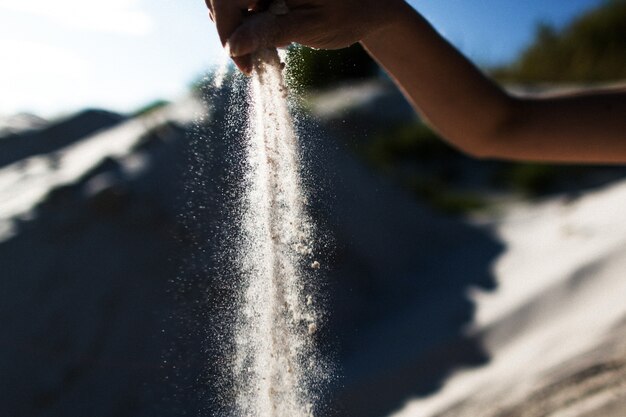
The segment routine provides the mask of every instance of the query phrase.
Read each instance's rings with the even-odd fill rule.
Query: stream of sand
[[[283,67],[276,50],[264,50],[255,55],[254,72],[250,84],[249,98],[250,104],[246,149],[245,175],[241,219],[241,235],[238,254],[239,266],[244,279],[235,333],[235,348],[233,368],[238,415],[248,417],[307,417],[313,415],[315,403],[312,392],[320,374],[312,339],[318,325],[314,299],[305,290],[305,280],[320,267],[313,254],[312,227],[305,210],[306,196],[302,183],[298,139],[289,109],[288,93],[283,74]]]

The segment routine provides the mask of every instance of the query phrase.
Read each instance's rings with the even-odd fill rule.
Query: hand
[[[245,15],[254,10],[266,5],[260,3],[268,3],[267,1],[253,0],[204,0],[209,10],[209,16],[212,21],[216,23],[217,31],[223,46],[226,46],[228,39],[234,31],[242,22]],[[232,58],[242,72],[249,73],[251,69],[249,58],[246,57]]]
[[[250,0],[206,0],[212,17],[216,24],[223,45],[227,46],[230,54],[243,72],[249,73],[251,69],[249,55],[262,47],[282,47],[294,42],[307,46],[320,49],[338,49],[346,47],[374,34],[379,30],[393,23],[396,15],[403,12],[405,4],[403,0],[285,0],[290,12],[283,15],[275,15],[266,11],[270,1]]]

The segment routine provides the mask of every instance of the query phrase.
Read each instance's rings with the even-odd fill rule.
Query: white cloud
[[[153,29],[153,21],[149,14],[140,6],[140,0],[107,0],[103,1],[89,0],[0,0],[0,9],[4,8],[9,10],[37,15],[45,17],[72,28],[101,32],[127,34],[140,36],[148,34]]]

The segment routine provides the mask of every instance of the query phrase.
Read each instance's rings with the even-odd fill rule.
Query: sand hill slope
[[[498,288],[492,292],[472,292],[477,308],[471,331],[482,339],[490,358],[486,365],[456,373],[446,382],[441,391],[430,397],[408,403],[396,416],[480,416],[485,417],[508,416],[531,417],[617,417],[626,415],[626,268],[626,183],[620,183],[601,190],[589,193],[576,201],[556,198],[536,206],[511,208],[504,217],[489,225],[495,229],[507,248],[493,265]]]
[[[319,344],[335,365],[337,377],[323,397],[325,407],[320,415],[367,417],[388,415],[395,410],[402,416],[540,416],[539,409],[562,411],[566,417],[573,400],[590,399],[584,407],[603,410],[605,417],[621,397],[616,388],[622,374],[623,342],[622,331],[624,283],[620,281],[626,229],[619,206],[626,197],[626,186],[619,184],[572,202],[553,200],[536,207],[515,207],[500,218],[472,222],[438,215],[358,162],[320,126],[300,120],[300,128],[306,135],[307,182],[312,192],[312,211],[320,230],[320,300],[325,303],[326,320],[320,324]],[[228,325],[220,309],[233,295],[229,272],[219,263],[232,229],[232,217],[228,209],[236,192],[238,137],[246,109],[226,105],[237,98],[224,89],[205,102],[192,98],[79,138],[56,137],[61,146],[27,155],[0,168],[0,349],[0,414],[14,416],[72,416],[113,417],[211,415],[217,397],[216,378]],[[226,134],[227,114],[231,116],[231,135]]]

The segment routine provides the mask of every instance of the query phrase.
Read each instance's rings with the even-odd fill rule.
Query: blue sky
[[[130,111],[157,98],[173,99],[184,94],[188,84],[208,67],[218,65],[223,56],[219,43],[209,20],[202,0],[0,0],[0,115],[26,111],[50,117],[88,107],[101,107],[119,111]],[[422,0],[411,2],[452,42],[480,64],[502,63],[513,58],[531,40],[536,22],[543,21],[562,26],[579,13],[603,1],[597,0]]]
[[[603,0],[420,0],[409,2],[432,22],[436,28],[465,53],[480,64],[490,65],[507,62],[516,57],[519,52],[533,40],[535,26],[541,21],[559,27],[566,25],[571,19],[587,10],[603,3]]]

